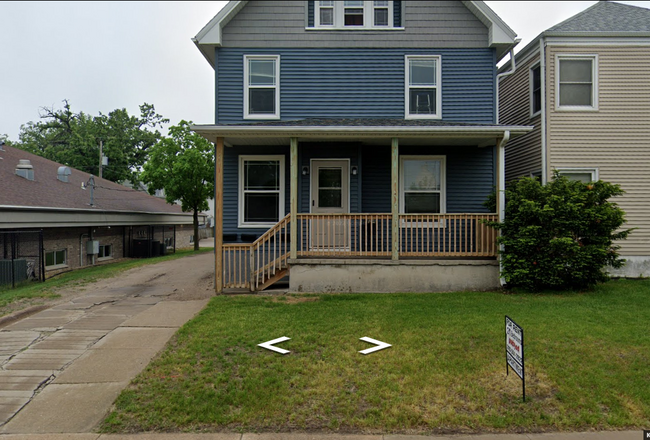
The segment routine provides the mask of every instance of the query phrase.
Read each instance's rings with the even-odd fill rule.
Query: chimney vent
[[[66,166],[62,166],[58,168],[57,173],[57,179],[63,182],[69,182],[69,177],[71,174],[71,169]]]
[[[28,160],[20,159],[15,171],[16,175],[20,176],[28,180],[34,180],[34,171],[30,161]]]

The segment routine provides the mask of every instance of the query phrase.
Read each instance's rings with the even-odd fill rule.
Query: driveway
[[[108,412],[116,397],[165,345],[178,329],[204,307],[213,294],[214,258],[212,252],[141,267],[124,272],[114,278],[59,292],[61,299],[48,308],[0,329],[0,433],[79,433],[92,431]]]

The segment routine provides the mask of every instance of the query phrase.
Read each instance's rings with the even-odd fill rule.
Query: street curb
[[[47,305],[39,305],[37,306],[32,306],[22,310],[17,311],[5,316],[0,318],[0,329],[5,327],[13,323],[51,307]]]

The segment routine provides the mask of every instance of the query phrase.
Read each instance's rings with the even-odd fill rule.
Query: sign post
[[[525,403],[525,375],[524,352],[524,330],[506,315],[505,320],[506,348],[506,374],[508,375],[509,371],[509,367],[522,379],[522,390],[523,400]]]

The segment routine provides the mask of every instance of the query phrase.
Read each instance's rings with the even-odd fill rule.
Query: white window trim
[[[245,119],[262,120],[275,120],[280,119],[280,55],[244,55],[244,72],[243,77],[244,99],[244,107],[243,118]],[[276,80],[274,86],[249,86],[249,60],[272,60],[276,61],[275,66],[275,76]],[[249,114],[249,88],[271,88],[275,87],[275,112],[272,114]]]
[[[334,25],[320,25],[320,0],[315,0],[314,5],[314,27],[305,29],[326,30],[403,30],[403,27],[397,28],[394,27],[394,1],[388,1],[388,25],[384,26],[374,26],[374,1],[365,0],[363,3],[364,26],[345,26],[344,6],[344,2],[336,0],[333,7]]]
[[[441,178],[440,201],[440,214],[446,214],[446,155],[402,155],[399,159],[399,214],[405,214],[405,201],[404,174],[403,165],[405,160],[439,160],[441,163],[441,173],[440,180]]]
[[[238,178],[238,228],[247,228],[256,229],[272,227],[285,216],[285,155],[239,155]],[[245,161],[269,161],[276,160],[280,162],[280,178],[279,201],[279,218],[274,222],[261,222],[257,223],[249,222],[244,222],[244,171],[243,167]]]
[[[45,252],[45,253],[44,257],[46,262],[46,257],[48,253],[56,253],[61,251],[65,251],[65,263],[61,264],[56,264],[48,266],[46,264],[45,269],[48,270],[53,270],[63,268],[67,268],[68,266],[68,249],[66,248],[64,249],[58,249],[50,251]],[[56,254],[54,259],[55,261],[56,259]]]
[[[529,72],[529,108],[530,118],[536,117],[541,114],[541,108],[543,100],[541,94],[541,90],[543,90],[541,83],[543,79],[540,62],[538,61],[530,67]],[[540,110],[535,112],[533,108],[533,102],[534,104],[533,95],[534,91],[533,70],[537,68],[540,68]]]
[[[405,68],[404,72],[405,84],[405,119],[442,119],[442,97],[441,76],[442,64],[440,55],[405,55]],[[410,114],[410,86],[409,61],[415,59],[435,59],[437,64],[436,67],[436,114],[432,115],[414,115]],[[419,86],[422,88],[429,88],[429,86]]]
[[[114,248],[112,244],[100,244],[100,249],[103,245],[103,247],[110,246],[111,250],[111,252],[109,256],[100,257],[98,256],[97,260],[100,261],[109,260],[114,259],[113,254],[113,250]]]
[[[599,181],[599,169],[596,167],[572,167],[568,168],[562,167],[564,168],[555,168],[560,174],[565,173],[590,173],[592,177],[591,178],[593,182]]]
[[[556,111],[598,111],[598,54],[556,54],[555,59],[555,107]],[[560,60],[592,60],[592,101],[593,105],[589,106],[560,106]]]

